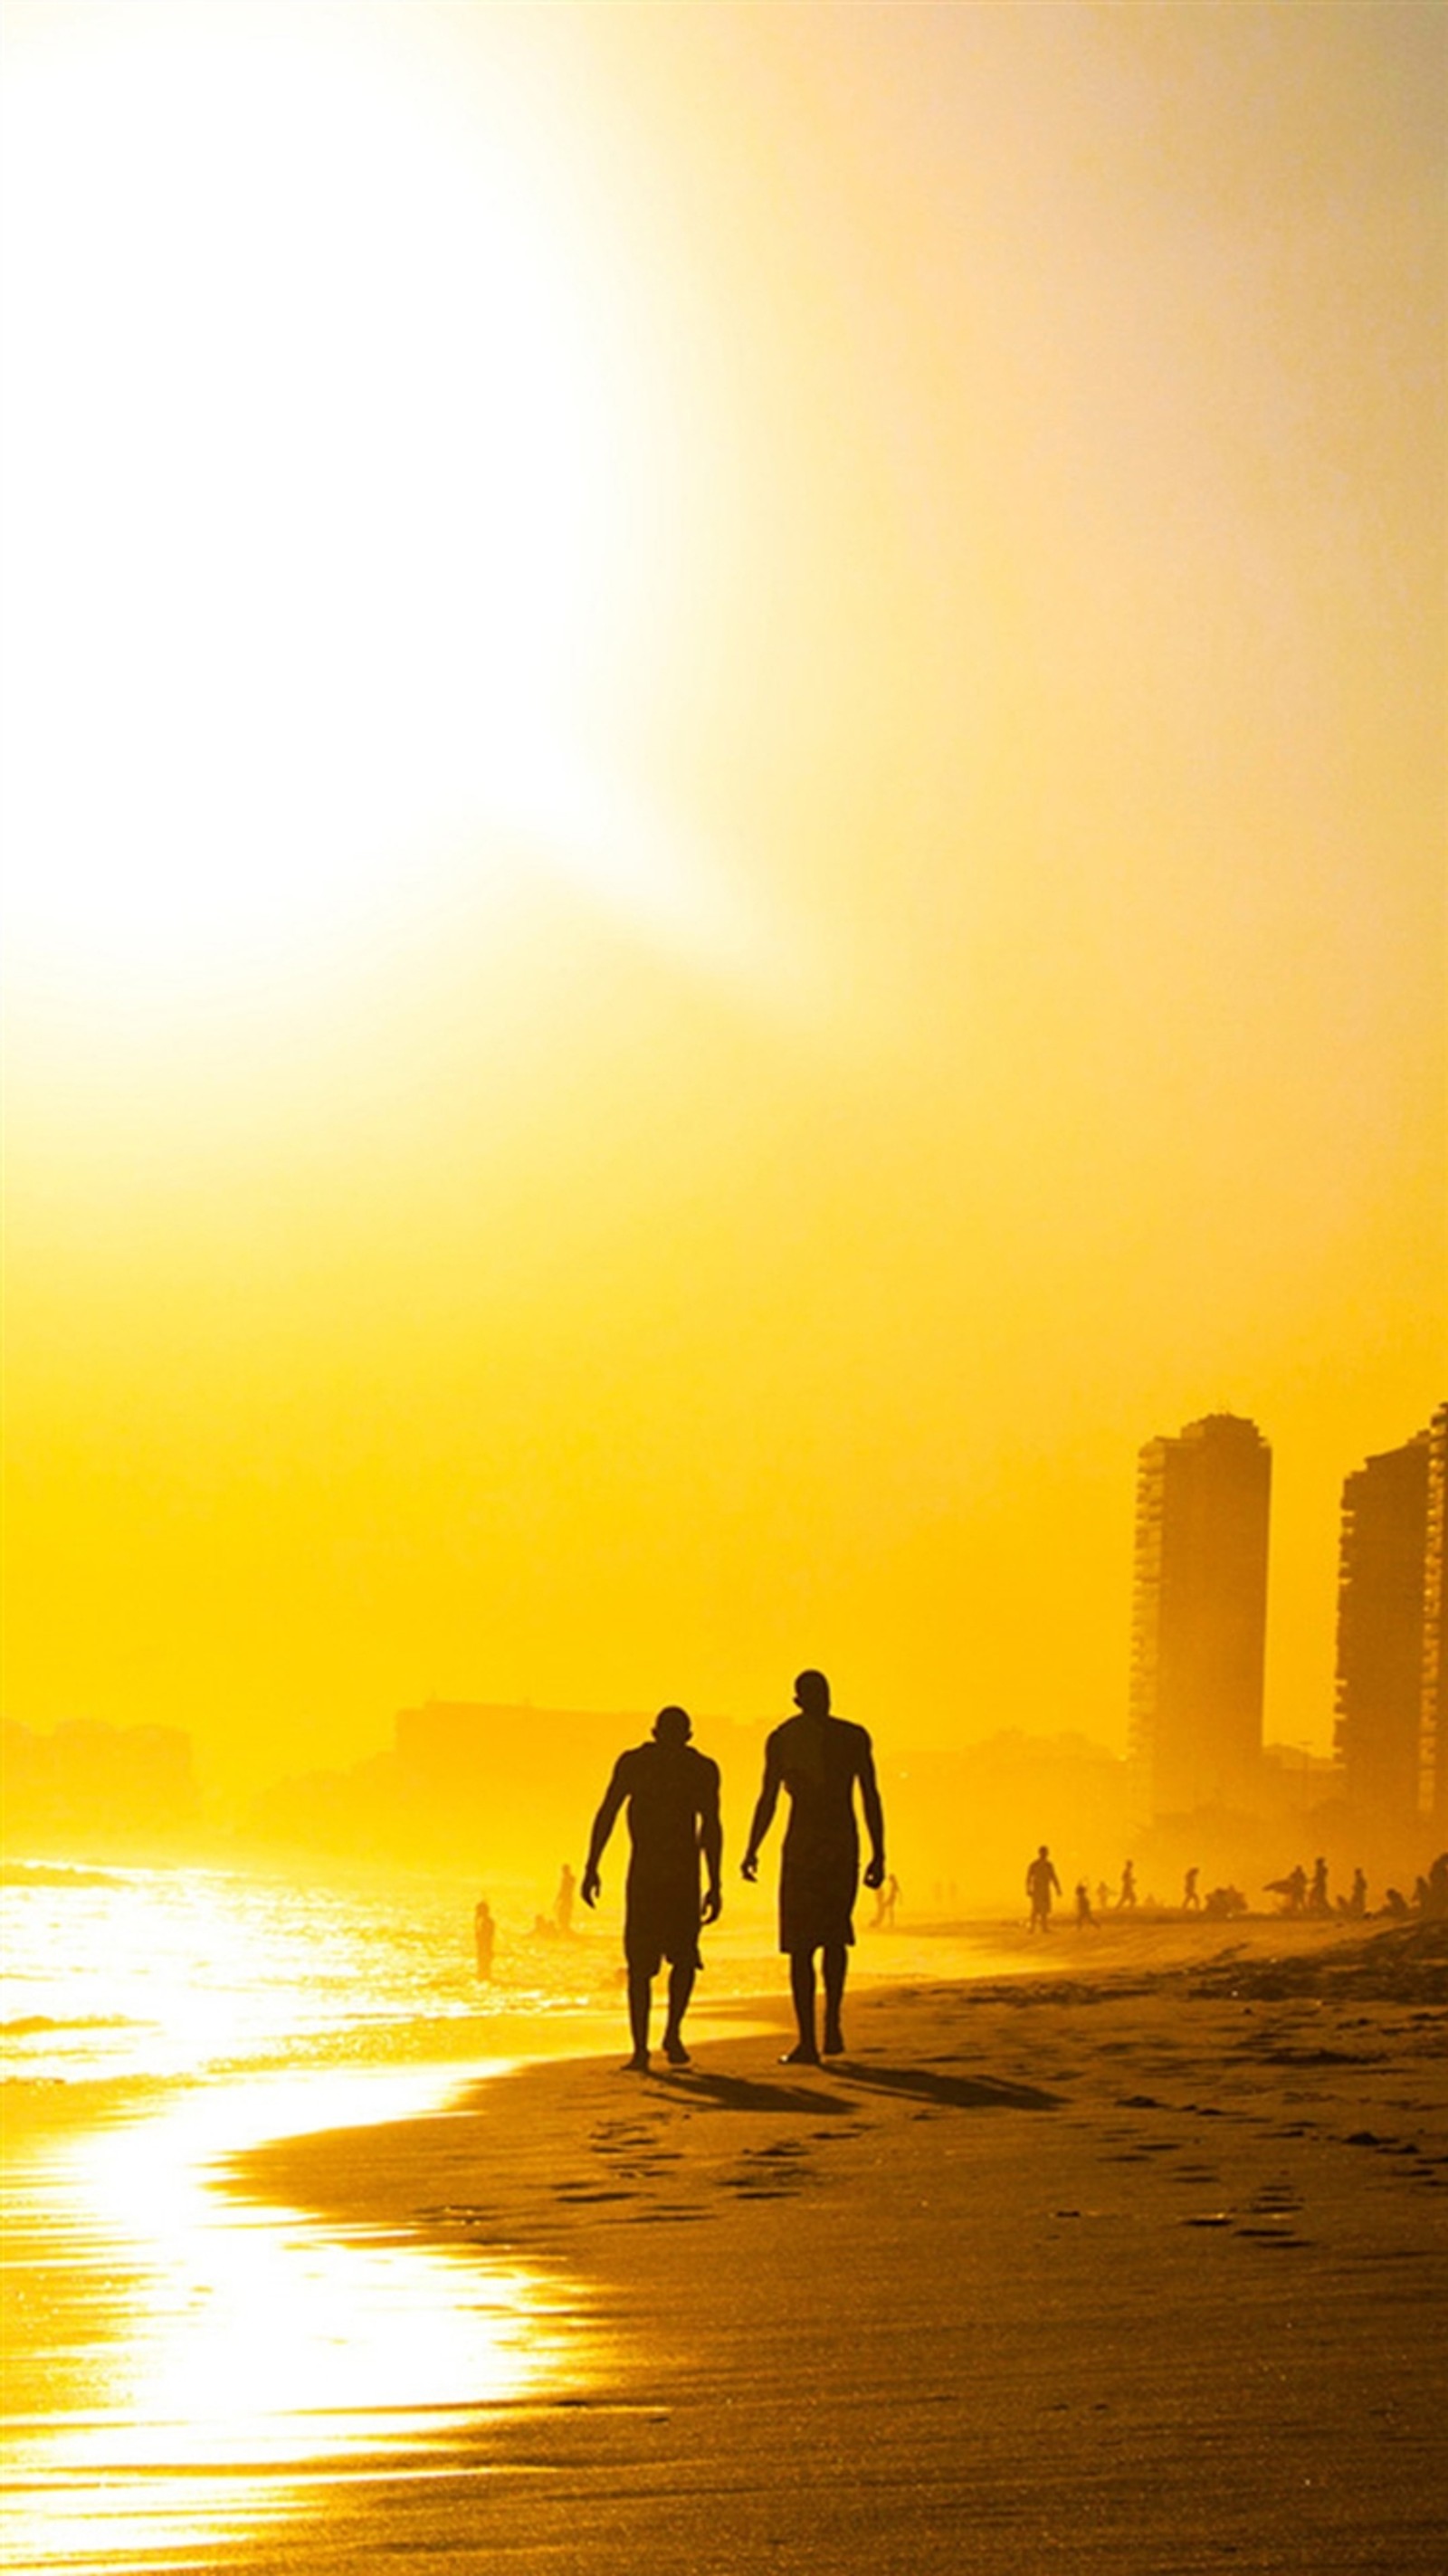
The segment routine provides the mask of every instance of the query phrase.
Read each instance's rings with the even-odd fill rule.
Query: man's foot
[[[780,2058],[781,2065],[818,2065],[820,2061],[819,2052],[814,2048],[799,2044]]]
[[[690,2055],[679,2034],[666,2032],[663,2041],[663,2052],[669,2064],[673,2066],[686,2066],[691,2063]]]
[[[822,2054],[827,2055],[839,2055],[844,2053],[845,2045],[841,2030],[837,2024],[826,2028],[822,2043]]]
[[[636,2051],[619,2071],[628,2072],[645,2073],[649,2071],[650,2061],[648,2051]]]

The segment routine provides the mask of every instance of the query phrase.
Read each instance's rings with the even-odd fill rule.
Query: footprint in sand
[[[813,2172],[803,2144],[795,2140],[780,2140],[761,2147],[746,2150],[736,2173],[728,2178],[727,2186],[737,2197],[768,2198],[784,2197],[798,2190]]]
[[[1251,2196],[1246,2217],[1237,2225],[1235,2232],[1239,2237],[1266,2245],[1302,2246],[1307,2242],[1293,2226],[1292,2220],[1302,2207],[1301,2197],[1289,2183],[1280,2180],[1265,2183]]]
[[[679,2150],[662,2144],[658,2124],[608,2123],[594,2131],[591,2143],[595,2153],[608,2162],[619,2175],[632,2179],[649,2179],[678,2158]]]
[[[1251,2212],[1257,2215],[1273,2214],[1280,2215],[1297,2211],[1303,2206],[1301,2196],[1289,2185],[1284,2182],[1265,2185],[1253,2195],[1248,2205]]]

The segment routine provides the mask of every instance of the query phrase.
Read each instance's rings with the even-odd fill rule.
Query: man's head
[[[691,1719],[682,1707],[669,1704],[658,1712],[652,1729],[655,1740],[662,1746],[681,1746],[687,1743],[692,1733]]]
[[[827,1716],[830,1710],[830,1687],[823,1673],[811,1669],[800,1673],[795,1680],[794,1693],[796,1704],[803,1713]]]

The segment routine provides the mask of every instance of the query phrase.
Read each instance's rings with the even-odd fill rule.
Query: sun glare
[[[5,134],[7,832],[11,937],[39,972],[163,986],[317,941],[466,853],[471,871],[522,865],[510,820],[533,809],[549,745],[567,736],[570,686],[595,641],[614,533],[607,502],[612,390],[560,212],[530,166],[506,102],[458,101],[436,62],[351,12],[207,9],[108,13],[14,43]]]
[[[436,2106],[438,2075],[290,2077],[184,2093],[160,2117],[81,2131],[58,2156],[40,2204],[60,2190],[84,2274],[122,2274],[137,2297],[125,2345],[101,2337],[87,2355],[84,2402],[59,2415],[22,2416],[12,2424],[8,2538],[26,2567],[106,2566],[235,2545],[303,2508],[313,2511],[384,2447],[403,2478],[445,2455],[456,2469],[468,2429],[496,2408],[546,2402],[597,2370],[597,2348],[577,2315],[563,2315],[548,2284],[520,2268],[392,2240],[361,2227],[343,2231],[218,2190],[211,2169],[217,2157],[275,2135],[419,2114]],[[22,2176],[16,2216],[27,2216]]]

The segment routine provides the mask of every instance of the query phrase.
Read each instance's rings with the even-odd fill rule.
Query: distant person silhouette
[[[1296,1915],[1302,1914],[1308,1884],[1306,1871],[1298,1864],[1284,1877],[1265,1883],[1264,1892],[1281,1893],[1287,1901],[1284,1910],[1289,1914]]]
[[[1123,1865],[1119,1894],[1116,1901],[1118,1909],[1134,1909],[1137,1903],[1134,1863],[1129,1858]]]
[[[1088,1884],[1084,1880],[1077,1883],[1074,1891],[1076,1927],[1078,1931],[1088,1925],[1099,1930],[1100,1926],[1097,1916],[1093,1909]]]
[[[832,1715],[829,1683],[821,1672],[807,1669],[797,1677],[794,1689],[797,1712],[773,1731],[766,1744],[764,1776],[741,1869],[746,1880],[756,1880],[759,1848],[773,1819],[782,1786],[790,1795],[790,1813],[782,1851],[779,1896],[779,1948],[788,1955],[798,2038],[783,2063],[817,2064],[822,2050],[815,2042],[816,1952],[822,1955],[824,1994],[823,2054],[840,2054],[844,2047],[841,2014],[849,1947],[854,1943],[853,1908],[860,1875],[854,1792],[858,1783],[871,1849],[863,1884],[878,1891],[885,1879],[884,1823],[870,1737],[864,1728]]]
[[[1228,1884],[1210,1890],[1202,1906],[1204,1917],[1214,1919],[1229,1919],[1249,1912],[1248,1899],[1233,1885]]]
[[[1307,1900],[1308,1910],[1315,1916],[1326,1916],[1330,1911],[1328,1888],[1328,1865],[1324,1856],[1319,1855],[1315,1861],[1310,1889]]]
[[[870,1928],[892,1928],[895,1909],[900,1893],[899,1882],[892,1873],[882,1887],[876,1891],[875,1909]]]
[[[565,1862],[562,1868],[558,1890],[555,1898],[553,1919],[559,1933],[566,1936],[571,1932],[576,1880],[571,1865]]]
[[[1185,1874],[1183,1898],[1183,1909],[1187,1911],[1200,1910],[1201,1902],[1198,1886],[1199,1876],[1199,1866],[1193,1866],[1188,1868]]]
[[[1029,1930],[1049,1933],[1052,1897],[1061,1893],[1060,1883],[1047,1845],[1043,1843],[1026,1871],[1025,1886],[1030,1906]]]
[[[1364,1872],[1359,1865],[1354,1871],[1350,1894],[1347,1901],[1347,1910],[1352,1919],[1362,1920],[1367,1914],[1367,1880]]]
[[[722,1836],[718,1765],[691,1746],[692,1721],[682,1708],[670,1705],[657,1713],[651,1740],[620,1755],[594,1822],[581,1888],[582,1901],[591,1908],[600,1890],[599,1864],[620,1809],[627,1805],[631,1852],[626,1888],[624,1941],[632,2051],[627,2071],[648,2071],[652,1981],[665,1959],[671,1964],[663,2051],[670,2065],[689,2064],[681,2027],[701,1961],[698,1940],[701,1924],[716,1920],[721,1909]],[[700,1904],[700,1853],[707,1864],[708,1887]]]
[[[496,1932],[495,1922],[486,1898],[479,1898],[474,1910],[474,1929],[477,1977],[485,1982],[491,1979]]]

